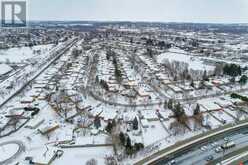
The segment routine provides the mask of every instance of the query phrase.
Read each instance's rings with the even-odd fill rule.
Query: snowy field
[[[51,50],[54,46],[53,44],[48,44],[50,45],[42,45],[30,47],[28,47],[12,48],[5,50],[0,50],[0,62],[4,62],[19,63],[23,62],[28,59],[33,58],[33,57],[45,54]]]
[[[201,59],[197,57],[191,56],[183,51],[179,49],[173,48],[169,49],[168,52],[164,53],[163,53],[157,56],[157,60],[159,63],[163,63],[165,59],[166,60],[169,60],[171,62],[175,61],[180,62],[187,63],[189,65],[189,69],[196,70],[200,70],[205,71],[203,70],[209,71],[213,71],[215,67],[208,65],[204,64],[204,63]]]

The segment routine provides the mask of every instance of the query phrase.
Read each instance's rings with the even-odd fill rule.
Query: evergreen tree
[[[205,81],[203,80],[202,79],[199,85],[199,89],[204,89],[205,85]]]
[[[107,132],[111,134],[113,127],[113,126],[112,122],[108,122],[108,123],[105,129],[106,129]]]
[[[240,85],[245,85],[247,83],[248,77],[245,75],[243,75],[240,79],[239,81]]]
[[[195,86],[194,81],[192,79],[190,86],[194,88]]]
[[[223,73],[230,76],[235,77],[241,75],[242,71],[241,67],[239,65],[233,64],[226,64],[223,69]]]
[[[177,76],[174,76],[173,81],[177,81]]]
[[[206,70],[204,70],[204,74],[203,75],[202,80],[207,81],[209,81]]]
[[[194,115],[198,115],[200,112],[200,108],[199,104],[197,104],[195,109],[194,110]]]
[[[95,128],[99,129],[97,128],[101,127],[101,121],[100,117],[95,117],[94,122],[94,123]]]
[[[182,108],[180,103],[179,103],[175,106],[174,111],[174,113],[176,118],[179,119],[185,115],[185,113],[183,109],[184,108]]]
[[[128,136],[126,140],[126,148],[132,148],[131,140],[129,136]]]
[[[123,132],[120,132],[119,136],[120,140],[120,142],[124,147],[126,143],[126,138]]]
[[[138,130],[138,121],[137,117],[135,117],[132,123],[133,123],[133,128],[134,130]]]
[[[179,102],[175,107],[175,113],[176,117],[179,117],[181,114],[181,106]]]
[[[136,143],[135,142],[134,147],[135,152],[137,152],[144,148],[144,144],[140,143]]]
[[[168,103],[168,107],[169,109],[173,109],[173,100],[171,99],[169,99]]]
[[[168,103],[165,99],[164,104],[164,109],[166,109],[168,107]]]
[[[153,44],[153,40],[151,39],[147,39],[146,42],[147,47],[148,46],[152,46]]]
[[[235,77],[233,77],[230,79],[230,83],[234,84],[235,82]]]

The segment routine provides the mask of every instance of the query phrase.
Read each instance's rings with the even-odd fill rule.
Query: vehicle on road
[[[213,147],[215,147],[219,144],[216,142],[212,142],[211,145]]]
[[[215,151],[217,153],[219,153],[223,151],[223,148],[220,146],[216,148]]]
[[[174,159],[172,160],[167,164],[170,165],[175,165],[176,163],[176,161]]]
[[[201,151],[205,151],[209,148],[207,146],[203,146],[199,149],[201,149]]]
[[[224,141],[229,141],[231,139],[227,137],[226,138],[225,136]]]
[[[220,147],[223,147],[221,148],[225,150],[235,147],[236,144],[232,141],[230,142],[228,142],[224,144]]]
[[[215,158],[211,155],[207,157],[206,160],[207,161],[211,161]]]

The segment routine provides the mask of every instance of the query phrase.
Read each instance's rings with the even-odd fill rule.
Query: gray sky
[[[199,22],[222,23],[248,23],[248,0],[29,0],[29,16],[31,20],[98,20],[102,21],[106,20],[111,21],[150,21],[173,22]]]

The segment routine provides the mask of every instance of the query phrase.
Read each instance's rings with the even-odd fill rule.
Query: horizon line
[[[170,24],[174,24],[172,23],[178,24],[182,23],[187,24],[230,24],[228,25],[235,24],[242,24],[240,25],[248,24],[248,22],[204,22],[198,21],[200,22],[192,21],[146,21],[136,20],[138,21],[132,20],[75,20],[53,20],[47,19],[49,20],[43,20],[33,19],[26,22],[90,22],[95,23],[93,22],[102,23],[118,23],[116,22],[122,23],[126,22],[131,23],[155,23]]]

